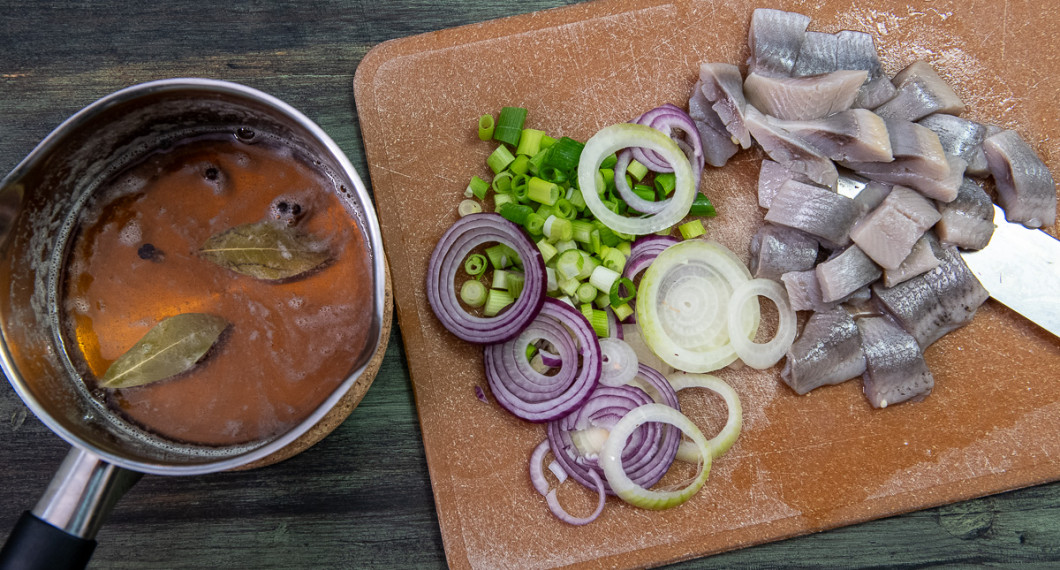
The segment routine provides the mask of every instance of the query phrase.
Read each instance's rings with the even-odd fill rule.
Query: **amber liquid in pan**
[[[140,427],[168,439],[195,444],[224,445],[255,441],[287,431],[315,410],[351,372],[366,343],[372,311],[370,263],[362,232],[336,193],[335,184],[285,148],[263,140],[249,145],[230,136],[193,139],[151,156],[101,187],[83,214],[73,242],[63,286],[66,343],[76,347],[89,385],[160,320],[181,313],[213,313],[233,323],[205,359],[189,372],[145,386],[114,390],[88,387],[111,408]],[[296,215],[298,228],[328,242],[332,259],[322,270],[282,283],[259,281],[198,258],[196,251],[211,236],[235,226],[274,217]]]

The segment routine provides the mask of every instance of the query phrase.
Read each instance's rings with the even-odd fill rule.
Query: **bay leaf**
[[[293,278],[319,267],[330,259],[330,253],[320,245],[320,241],[295,229],[283,222],[271,220],[237,226],[210,237],[199,250],[200,256],[227,269],[262,280],[273,281]]]
[[[230,323],[222,317],[204,313],[184,313],[162,320],[143,336],[138,342],[111,365],[99,382],[102,387],[115,389],[139,386],[166,379],[190,370],[198,363],[213,346]]]

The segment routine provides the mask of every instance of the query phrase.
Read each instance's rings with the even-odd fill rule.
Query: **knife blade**
[[[961,252],[962,257],[972,272],[992,297],[1060,338],[1060,240],[1040,230],[1026,228],[1021,224],[1007,222],[1003,209],[995,205],[994,222],[996,228],[987,246],[978,251]]]

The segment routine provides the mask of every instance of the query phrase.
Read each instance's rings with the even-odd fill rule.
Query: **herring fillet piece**
[[[925,361],[920,347],[912,336],[885,316],[859,318],[856,322],[861,336],[867,371],[863,376],[863,391],[873,407],[880,408],[910,400],[916,401],[925,398],[934,388],[934,378]]]
[[[750,24],[748,40],[751,56],[748,62],[749,70],[778,75],[790,75],[797,60],[810,18],[802,14],[774,9],[760,8],[753,11]]]
[[[866,371],[866,364],[858,328],[850,314],[840,305],[813,313],[809,318],[802,332],[787,351],[786,360],[781,372],[781,379],[798,394],[805,394],[823,385],[837,384],[861,375]]]
[[[1002,209],[995,205],[994,223],[996,228],[987,246],[976,252],[961,252],[961,256],[970,270],[993,298],[1060,338],[1060,250],[1060,241],[1043,231],[1025,228],[1021,224],[1008,222]]]
[[[744,81],[744,91],[747,102],[765,114],[787,120],[807,120],[818,119],[851,108],[860,88],[866,82],[867,72],[863,70],[838,70],[827,74],[805,77],[781,77],[766,75],[754,72],[749,73]]]
[[[1010,221],[1021,222],[1028,227],[1034,228],[1053,225],[1056,221],[1057,195],[1055,182],[1048,168],[1029,145],[1015,131],[1006,130],[985,139],[983,147],[990,170],[997,185],[998,203],[1005,209]]]

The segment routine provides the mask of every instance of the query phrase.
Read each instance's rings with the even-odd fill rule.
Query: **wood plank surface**
[[[447,1],[398,0],[383,2],[229,2],[216,6],[183,0],[155,3],[104,1],[88,3],[0,1],[0,172],[7,172],[63,119],[91,101],[127,85],[164,77],[201,76],[241,82],[284,99],[318,122],[333,137],[365,178],[367,169],[352,89],[353,73],[368,50],[386,40],[561,5],[561,1],[510,2],[501,0]],[[395,326],[380,373],[354,414],[324,441],[284,463],[252,471],[183,478],[145,477],[118,505],[101,533],[92,568],[425,568],[446,566],[400,332]],[[1049,484],[677,564],[686,568],[1004,566],[1021,563],[1042,567],[1060,565],[1060,484]],[[0,386],[0,533],[9,530],[20,512],[34,504],[68,448],[28,412],[11,389]]]

